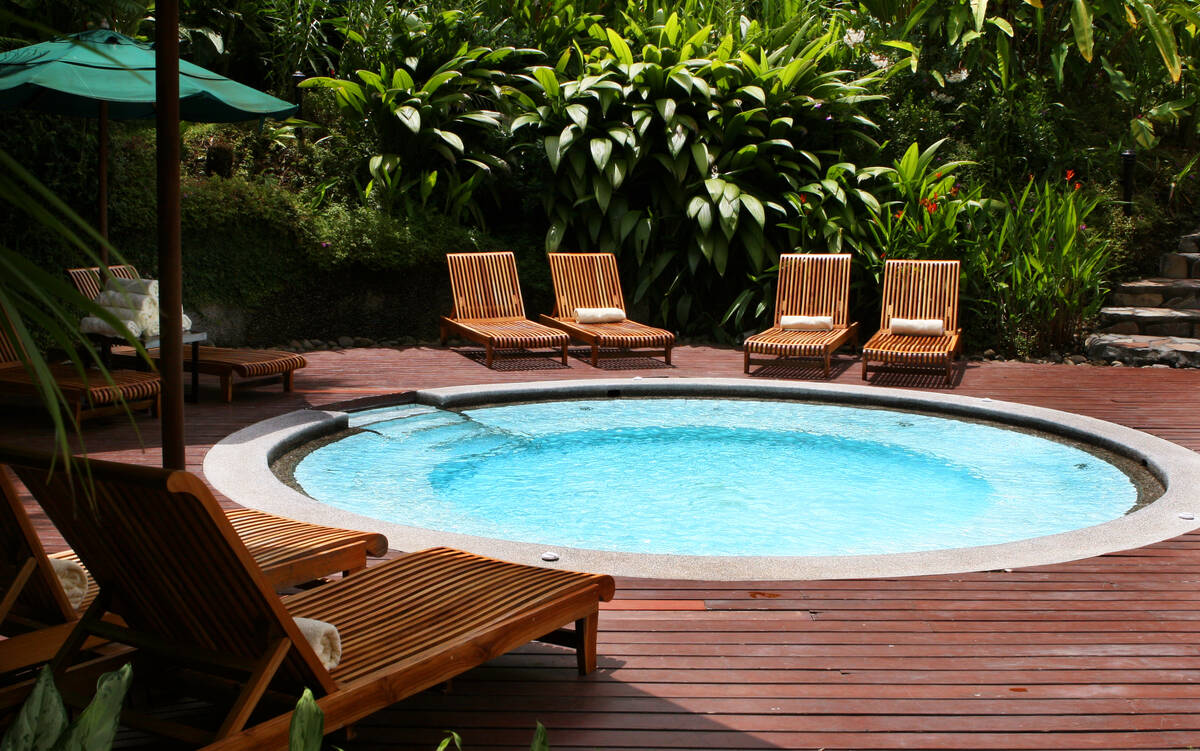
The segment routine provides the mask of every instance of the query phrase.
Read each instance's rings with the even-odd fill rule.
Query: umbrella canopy
[[[100,102],[108,102],[108,117],[115,119],[142,119],[155,117],[156,89],[156,56],[154,47],[113,31],[100,29],[79,33],[0,54],[0,109],[27,108],[56,114],[97,117]],[[266,117],[285,118],[296,112],[297,106],[184,61],[179,61],[180,119],[199,122],[235,122]]]

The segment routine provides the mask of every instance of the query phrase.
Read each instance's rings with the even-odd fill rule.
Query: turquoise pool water
[[[297,464],[293,477],[313,499],[367,516],[418,527],[555,546],[694,555],[837,555],[906,552],[1002,543],[1086,527],[1122,516],[1137,502],[1137,488],[1120,469],[1083,450],[1033,435],[971,422],[894,411],[792,402],[677,398],[623,399],[522,404],[450,411],[415,405],[357,415],[351,423],[362,431],[313,451]]]

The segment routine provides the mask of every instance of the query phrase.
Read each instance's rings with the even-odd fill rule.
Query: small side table
[[[185,395],[186,402],[198,403],[199,387],[199,371],[196,365],[199,358],[199,348],[200,344],[207,341],[207,332],[191,332],[183,332],[182,341],[184,345],[191,344],[191,393]],[[96,335],[92,335],[99,341],[102,361],[106,367],[111,367],[112,351],[113,345],[119,345],[127,342],[123,339]],[[160,336],[139,339],[146,350],[158,349],[160,345]]]

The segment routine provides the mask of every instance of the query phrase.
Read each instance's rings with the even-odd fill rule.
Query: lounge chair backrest
[[[7,335],[3,326],[0,326],[0,367],[1,367],[21,362],[20,352]],[[5,322],[8,320],[5,316],[2,320]],[[4,312],[0,312],[0,316],[4,316]]]
[[[101,271],[99,267],[92,267],[88,268],[76,268],[67,270],[69,277],[81,295],[91,300],[95,300],[102,290],[103,284],[101,277]],[[109,267],[109,271],[113,277],[130,280],[139,278],[139,274],[133,266],[127,265],[114,265]]]
[[[99,587],[101,599],[133,629],[179,649],[246,662],[259,660],[268,646],[282,639],[292,642],[278,674],[290,689],[307,685],[322,693],[333,690],[335,684],[284,609],[206,486],[191,473],[77,458],[81,469],[86,461],[88,473],[67,474],[59,462],[51,474],[52,456],[0,446],[0,464],[8,464],[32,494],[86,566]],[[82,489],[91,480],[91,495]]]
[[[885,262],[883,295],[881,315],[881,328],[889,328],[893,317],[911,319],[942,319],[947,332],[957,331],[958,293],[960,269],[960,261],[900,260],[889,260]]]
[[[9,472],[5,467],[0,466],[0,563],[0,599],[7,600],[5,590],[12,586],[13,578],[28,561],[33,561],[34,568],[22,585],[16,588],[16,595],[0,614],[0,623],[11,612],[38,624],[49,625],[65,623],[75,619],[76,615],[59,583],[35,529],[23,506]]]
[[[612,253],[548,253],[555,298],[554,317],[574,317],[575,308],[625,308],[616,260]]]
[[[851,258],[850,254],[781,254],[780,259],[774,324],[778,327],[781,315],[832,316],[834,328],[845,328],[847,324]]]
[[[447,254],[454,305],[453,319],[477,319],[525,317],[514,254],[510,252],[491,252],[487,253],[465,253]]]

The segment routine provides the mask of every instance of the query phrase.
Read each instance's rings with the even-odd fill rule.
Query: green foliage
[[[294,710],[289,728],[289,751],[320,751],[324,734],[324,719],[323,712],[317,704],[310,689],[306,687]]]
[[[1085,322],[1097,313],[1118,265],[1109,240],[1087,221],[1107,202],[1102,196],[1084,190],[1069,172],[1065,181],[1029,181],[1023,190],[1011,192],[1006,210],[989,229],[966,271],[989,283],[995,323],[1005,338],[1000,344],[1024,354],[1062,348],[1075,344]]]
[[[480,226],[483,218],[473,194],[492,171],[507,169],[507,162],[493,149],[501,132],[500,106],[510,93],[505,66],[528,52],[511,48],[468,47],[466,42],[451,51],[436,30],[457,27],[449,21],[463,18],[461,13],[446,11],[432,25],[411,14],[404,33],[393,40],[395,56],[379,64],[378,72],[361,68],[355,73],[360,82],[323,76],[306,80],[301,86],[333,89],[342,116],[354,122],[366,122],[377,152],[368,161],[369,176],[361,195],[386,213],[410,216],[433,205],[455,221],[467,216]]]
[[[98,679],[96,694],[86,708],[72,721],[68,722],[66,711],[48,666],[42,669],[32,691],[0,743],[0,751],[102,751],[111,747],[117,730],[122,705],[131,680],[131,665],[126,665],[118,670],[103,675]]]
[[[317,268],[325,270],[350,265],[382,271],[396,271],[423,265],[442,264],[446,253],[479,250],[492,245],[483,236],[436,214],[421,214],[408,219],[390,216],[369,207],[334,204],[325,207],[313,219],[312,229],[318,241],[310,249],[310,257]]]
[[[635,300],[656,299],[658,321],[687,330],[712,330],[720,323],[712,312],[737,294],[735,279],[768,271],[780,251],[808,239],[832,248],[854,243],[857,209],[876,201],[861,185],[875,175],[842,159],[844,145],[866,141],[870,123],[858,113],[859,104],[871,98],[871,77],[856,79],[828,65],[826,57],[838,42],[816,24],[797,24],[777,47],[743,46],[730,35],[715,40],[709,27],[695,30],[673,13],[657,26],[639,30],[646,41],[637,52],[616,29],[592,30],[606,42],[587,55],[561,59],[556,68],[534,67],[526,74],[526,112],[514,120],[513,131],[534,131],[533,153],[544,154],[554,175],[554,187],[544,198],[550,222],[545,246],[612,251],[633,260],[637,271]]]

